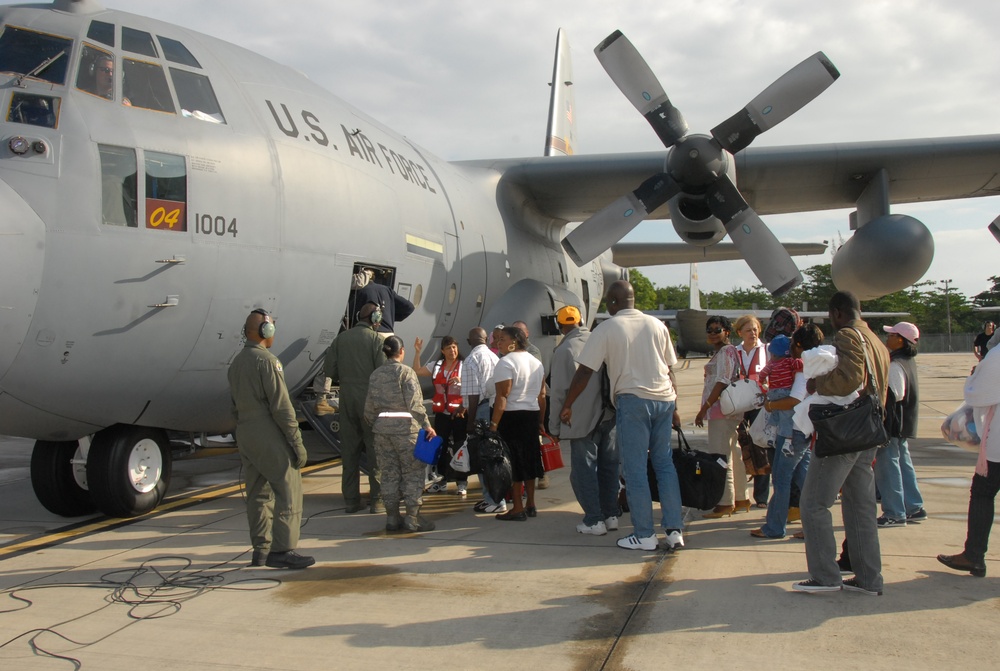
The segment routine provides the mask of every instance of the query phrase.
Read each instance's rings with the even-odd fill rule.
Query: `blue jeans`
[[[616,397],[617,417],[617,438],[626,485],[627,496],[634,533],[639,538],[647,538],[655,534],[647,471],[647,459],[651,462],[658,484],[662,516],[662,524],[665,529],[682,529],[682,522],[680,490],[671,450],[672,419],[675,407],[675,401],[658,401],[643,399],[631,394],[621,394]]]
[[[874,475],[871,466],[877,447],[859,452],[812,459],[807,473],[800,504],[801,519],[805,536],[806,559],[810,576],[822,585],[841,585],[842,581],[837,562],[837,544],[834,534],[831,510],[839,490],[843,493],[841,509],[852,566],[858,582],[863,588],[875,591],[882,590],[881,560],[877,524],[877,507],[875,501]]]
[[[919,490],[906,439],[902,438],[891,438],[888,444],[878,450],[874,469],[876,484],[881,495],[881,505],[883,514],[887,517],[896,520],[905,520],[907,514],[917,512],[924,504]]]
[[[795,430],[791,439],[781,436],[776,439],[774,461],[772,465],[772,475],[773,492],[769,502],[765,522],[761,530],[767,537],[780,538],[785,537],[791,485],[794,481],[801,491],[804,485],[811,456],[808,439],[800,432]],[[791,455],[785,454],[782,448],[789,440]]]
[[[571,467],[570,480],[573,491],[584,512],[583,524],[591,526],[612,516],[616,517],[621,514],[618,504],[619,478],[619,453],[617,443],[614,436],[615,424],[613,419],[599,423],[587,437],[570,439],[571,453]]]

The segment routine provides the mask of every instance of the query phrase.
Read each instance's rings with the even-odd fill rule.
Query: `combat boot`
[[[399,502],[392,502],[390,501],[385,504],[387,519],[385,528],[387,532],[395,532],[401,530],[403,527],[403,519],[400,513],[399,506]]]
[[[431,531],[435,529],[435,524],[431,521],[419,515],[420,506],[406,505],[406,517],[404,521],[404,525],[407,530],[412,532]]]

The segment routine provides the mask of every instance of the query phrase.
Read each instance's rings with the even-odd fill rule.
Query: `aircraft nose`
[[[41,282],[44,257],[45,237],[45,226],[33,209],[4,181],[0,179],[0,391],[4,377],[25,341],[34,311]]]

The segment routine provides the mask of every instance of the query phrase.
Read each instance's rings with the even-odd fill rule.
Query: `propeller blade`
[[[710,133],[729,153],[735,153],[747,147],[757,136],[786,119],[810,102],[832,84],[841,74],[823,52],[818,52],[794,67],[769,86],[757,96],[742,110],[714,128]]]
[[[749,207],[733,182],[724,175],[710,187],[707,196],[708,205],[714,215],[722,221],[730,238],[760,282],[775,296],[782,295],[802,282],[803,278],[787,251],[753,209]]]
[[[688,126],[679,110],[673,106],[653,72],[631,42],[619,31],[615,31],[599,44],[595,49],[595,54],[608,74],[629,101],[646,119],[663,143],[668,148],[687,133]]]
[[[631,193],[618,199],[590,217],[563,239],[562,244],[569,256],[580,266],[593,260],[620,240],[652,212],[664,204],[680,191],[680,187],[665,173],[660,173],[651,177]]]

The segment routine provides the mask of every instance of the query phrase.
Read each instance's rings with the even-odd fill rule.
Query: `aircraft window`
[[[107,51],[88,45],[84,45],[81,51],[81,57],[76,82],[77,88],[91,94],[110,100],[114,100],[115,72],[115,57]]]
[[[0,38],[0,71],[26,76],[60,85],[65,84],[69,60],[69,55],[73,44],[72,40],[6,25]]]
[[[60,97],[37,95],[19,92],[13,92],[6,120],[12,122],[53,128],[57,128],[60,102]]]
[[[146,228],[162,230],[186,231],[186,171],[185,158],[181,156],[148,151],[145,155],[146,189]]]
[[[126,27],[122,27],[122,48],[127,51],[152,57],[159,57],[156,48],[150,33]]]
[[[101,43],[111,47],[115,47],[115,28],[114,24],[96,20],[93,20],[90,25],[87,36],[90,39]]]
[[[187,48],[179,41],[157,35],[157,38],[163,51],[164,57],[169,61],[197,68],[201,68],[200,64]]]
[[[226,123],[220,108],[212,86],[207,76],[171,67],[169,68],[180,106],[182,115],[216,123]]]
[[[102,220],[105,225],[137,227],[137,164],[135,150],[126,148],[99,144],[102,182]]]
[[[123,103],[135,107],[171,113],[175,113],[174,106],[162,67],[156,64],[124,58],[123,87]]]

